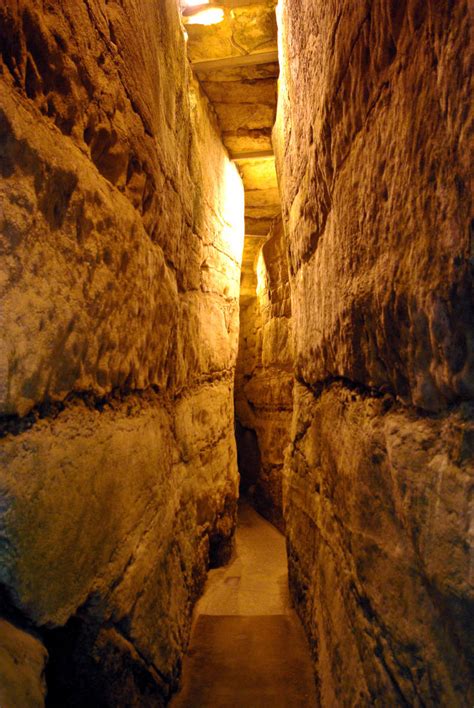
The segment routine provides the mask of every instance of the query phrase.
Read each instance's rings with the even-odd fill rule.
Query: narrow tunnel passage
[[[474,706],[474,374],[472,142],[472,16],[470,0],[278,0],[278,31],[274,0],[0,0],[0,707],[15,708],[162,708],[170,702],[239,702],[243,687],[249,703],[312,700],[310,660],[320,708],[391,706]],[[248,501],[266,520],[243,505],[231,564],[211,572],[206,594],[198,607],[182,693],[177,695],[195,608],[210,569],[229,561],[237,517],[239,482],[237,456]],[[288,639],[301,650],[297,675]],[[312,656],[307,653],[294,612],[300,617]]]
[[[309,649],[299,619],[291,605],[288,588],[287,562],[284,537],[274,526],[262,518],[244,499],[240,501],[234,555],[228,566],[210,571],[203,595],[197,604],[189,648],[184,660],[181,692],[170,703],[175,708],[293,708],[311,707],[316,705],[314,678]]]

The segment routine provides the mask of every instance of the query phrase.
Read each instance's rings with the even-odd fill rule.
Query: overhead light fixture
[[[217,24],[223,21],[225,13],[221,4],[212,0],[182,0],[182,15],[187,25],[195,24],[204,25],[210,25]]]

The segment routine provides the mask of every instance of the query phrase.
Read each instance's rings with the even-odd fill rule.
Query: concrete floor
[[[291,708],[316,706],[314,682],[309,651],[299,620],[291,607],[287,584],[287,563],[284,536],[245,503],[240,508],[234,557],[228,566],[210,572],[204,594],[196,607],[190,646],[183,665],[182,687],[171,703],[172,708]]]

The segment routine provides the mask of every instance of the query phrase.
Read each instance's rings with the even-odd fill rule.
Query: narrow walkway
[[[182,689],[171,702],[172,708],[308,708],[316,706],[314,683],[309,651],[299,620],[291,608],[287,584],[287,564],[284,537],[244,502],[240,508],[236,539],[236,552],[229,566],[210,572],[204,595],[196,606],[194,623],[189,650],[183,665]]]

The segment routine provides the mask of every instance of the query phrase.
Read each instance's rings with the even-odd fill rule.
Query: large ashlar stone
[[[214,382],[186,395],[174,404],[152,393],[109,400],[102,408],[77,401],[54,420],[43,420],[22,435],[4,438],[0,450],[2,512],[1,582],[9,588],[15,602],[39,626],[62,626],[81,609],[83,621],[115,626],[162,676],[173,684],[189,627],[192,604],[201,589],[212,544],[231,543],[237,487],[233,430],[221,422],[232,420],[233,394],[231,381]]]
[[[266,239],[266,237],[245,237],[244,248],[242,260],[242,267],[240,297],[240,306],[246,305],[255,300],[257,284],[257,279],[255,266],[261,247]]]
[[[44,678],[44,669],[47,657],[47,653],[40,641],[31,635],[19,629],[10,623],[0,619],[0,705],[5,708],[43,708],[46,690]]]
[[[240,470],[243,490],[263,514],[281,528],[282,524],[282,472],[285,449],[288,444],[292,409],[293,367],[293,354],[291,328],[291,311],[287,264],[283,228],[280,220],[276,220],[269,236],[264,239],[246,238],[243,262],[243,275],[241,295],[241,322],[239,351],[236,374],[235,399]]]
[[[441,410],[447,403],[473,396],[472,351],[472,299],[470,295],[470,152],[468,144],[471,115],[469,57],[469,13],[467,0],[451,4],[413,0],[389,4],[376,0],[348,5],[304,2],[295,7],[282,1],[282,74],[276,143],[284,217],[290,234],[290,263],[295,290],[294,309],[298,374],[310,383],[338,375],[373,386],[388,387],[405,401],[431,411]]]
[[[469,706],[473,701],[472,623],[474,600],[472,580],[473,390],[472,352],[473,328],[469,252],[470,203],[469,127],[472,123],[468,3],[366,1],[357,3],[282,0],[280,7],[281,76],[277,124],[274,140],[288,247],[297,382],[290,445],[286,458],[284,493],[292,594],[313,646],[321,705],[434,705]]]
[[[127,568],[123,586],[130,586],[129,605],[133,602],[136,585],[129,580],[138,566],[134,563],[141,556],[148,574],[157,570],[146,566],[149,549],[155,545],[155,562],[167,555],[181,514],[195,536],[204,535],[205,529],[197,530],[199,525],[216,518],[222,498],[235,494],[236,477],[234,468],[232,430],[223,435],[221,420],[228,420],[232,410],[232,388],[229,381],[199,387],[173,404],[152,393],[125,397],[104,402],[102,408],[79,401],[53,419],[42,420],[21,435],[4,437],[0,448],[2,508],[2,542],[0,580],[15,593],[17,604],[39,624],[62,625],[93,593],[105,596]],[[196,521],[197,508],[205,504],[209,516]],[[192,554],[187,558],[192,568]],[[180,585],[176,576],[174,586]]]
[[[238,299],[244,227],[244,198],[241,178],[228,157],[207,99],[192,78],[175,0],[156,3],[92,1],[45,5],[38,0],[6,1],[0,8],[0,238],[2,261],[0,268],[0,581],[14,604],[42,631],[51,656],[47,671],[52,693],[83,688],[68,704],[162,705],[175,686],[189,634],[191,612],[209,565],[222,562],[231,549],[238,486],[233,413],[233,377],[238,345]]]
[[[261,95],[268,97],[268,91],[269,79],[277,80],[279,73],[279,65],[276,61],[263,64],[208,69],[204,70],[197,70],[197,75],[201,84],[207,92],[208,83],[210,87],[209,97],[213,100],[212,91],[219,91],[219,95],[223,95],[225,88],[216,88],[223,84],[231,83],[235,85],[230,87],[231,92],[235,87],[242,94],[246,86],[250,93],[245,95],[248,102],[248,97],[257,94],[259,91],[260,82],[262,82],[262,91]],[[277,94],[277,89],[276,82],[274,82],[275,101]]]
[[[250,76],[245,75],[239,80],[233,77],[226,76],[221,70],[218,80],[209,80],[211,76],[214,79],[214,73],[202,75],[202,87],[209,99],[214,103],[232,104],[234,103],[251,104],[255,103],[264,104],[271,106],[276,106],[277,92],[276,79],[278,75],[278,71],[274,72],[271,78],[265,78],[255,77],[255,69]]]
[[[223,140],[230,153],[236,155],[244,153],[263,152],[272,151],[271,123],[266,126],[258,128],[245,128],[233,130],[228,130],[223,132]]]
[[[472,647],[474,592],[472,582],[472,530],[468,530],[473,481],[473,444],[472,407],[465,403],[459,410],[434,418],[417,416],[394,403],[389,396],[376,398],[336,384],[317,399],[304,386],[296,385],[290,463],[283,478],[291,592],[309,635],[317,663],[320,705],[433,705],[470,706],[473,696],[472,669],[474,657]]]
[[[220,124],[225,134],[233,131],[237,131],[265,129],[268,125],[272,125],[275,114],[275,106],[259,103],[219,103],[215,102],[214,105]]]
[[[192,121],[161,115],[164,106],[171,108],[165,97],[151,95],[154,125],[147,128],[145,107],[136,113],[130,94],[134,62],[154,63],[153,54],[135,58],[129,36],[134,18],[116,10],[112,20],[123,33],[123,52],[133,52],[123,67],[123,83],[115,69],[118,95],[112,104],[100,87],[112,68],[94,61],[94,52],[81,47],[82,36],[63,38],[70,50],[67,56],[61,52],[58,34],[67,18],[53,12],[38,15],[27,5],[17,21],[7,24],[14,11],[2,10],[8,31],[19,33],[25,46],[22,63],[32,62],[27,41],[33,29],[42,38],[41,53],[46,78],[34,92],[15,83],[18,58],[12,75],[5,68],[0,108],[4,260],[2,264],[2,341],[0,349],[0,370],[5,376],[0,383],[2,413],[22,415],[45,397],[62,398],[71,390],[92,390],[102,395],[121,385],[134,389],[155,385],[165,389],[173,369],[174,385],[180,389],[209,369],[222,370],[231,366],[238,328],[224,346],[203,354],[204,361],[213,361],[212,368],[196,359],[192,346],[176,359],[179,341],[190,343],[179,331],[196,327],[196,308],[180,305],[180,292],[200,291],[203,276],[208,290],[208,249],[219,253],[229,277],[214,270],[213,286],[218,302],[208,299],[210,311],[220,306],[235,323],[242,241],[243,191],[235,168],[227,161],[216,128],[210,120],[198,87],[191,87],[184,59],[184,44],[173,43],[174,82],[181,82],[182,103]],[[74,115],[75,124],[59,131],[51,122],[56,115],[40,120],[41,112],[51,112],[42,93],[48,88],[49,103],[54,104],[54,86],[43,86],[46,80],[59,82],[75,43],[79,43],[76,72],[68,81],[80,91],[89,90],[91,100]],[[129,125],[130,136],[115,136],[127,156],[121,177],[114,177],[101,166],[113,162],[108,139],[103,140],[98,158],[91,147],[92,135],[102,136],[103,129],[91,127],[98,109],[109,113],[110,131]],[[115,44],[97,42],[95,53],[104,52],[111,60],[119,55]],[[136,200],[139,174],[144,176],[141,192],[146,204]],[[86,22],[80,7],[72,13],[71,22]],[[140,88],[136,109],[148,96],[145,87]],[[93,102],[95,81],[99,107]],[[70,101],[79,100],[71,89]]]

